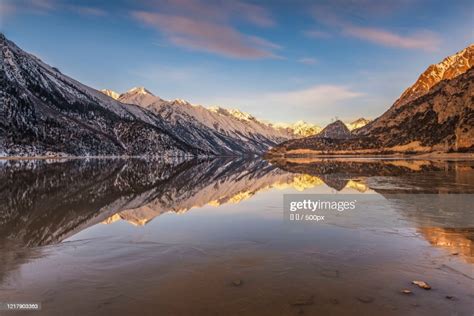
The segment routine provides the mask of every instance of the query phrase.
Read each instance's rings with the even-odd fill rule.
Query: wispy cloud
[[[315,85],[300,89],[274,92],[259,93],[254,95],[240,95],[233,98],[232,97],[220,98],[211,103],[224,104],[227,106],[238,106],[243,105],[247,107],[251,107],[258,108],[263,111],[266,109],[270,109],[275,112],[287,112],[291,109],[296,109],[305,111],[310,110],[316,112],[342,102],[365,96],[365,94],[351,89],[350,87],[339,85],[324,84],[320,85]]]
[[[314,65],[318,63],[317,59],[310,57],[305,57],[298,59],[298,62],[306,65]]]
[[[357,0],[351,1],[337,0],[329,5],[325,4],[315,5],[312,10],[312,15],[317,22],[325,26],[334,30],[344,36],[352,37],[379,45],[404,49],[414,49],[428,51],[433,51],[439,49],[441,42],[440,37],[435,33],[427,30],[413,29],[409,32],[399,33],[386,28],[371,26],[362,26],[363,22],[369,20],[375,20],[381,16],[387,16],[392,12],[409,4],[406,0],[392,3],[369,0]],[[312,35],[307,30],[306,35]],[[316,31],[315,37],[319,34]]]
[[[51,12],[62,11],[67,11],[75,13],[86,16],[104,16],[108,14],[107,11],[97,7],[91,6],[87,6],[72,4],[70,4],[70,1],[54,0],[25,0],[11,1],[5,0],[0,6],[0,11],[3,14],[13,13],[30,12],[40,14],[47,14]],[[5,12],[6,9],[10,10],[5,13]]]
[[[254,36],[249,36],[242,33],[230,25],[216,21],[206,21],[196,17],[172,15],[159,13],[153,13],[142,11],[133,11],[132,16],[145,24],[156,28],[165,34],[169,41],[176,45],[190,49],[214,53],[229,57],[237,58],[250,59],[274,57],[279,57],[272,52],[280,46],[267,40]]]
[[[402,35],[379,28],[348,26],[343,29],[343,34],[378,44],[386,46],[409,49],[417,49],[429,51],[434,51],[438,49],[440,44],[440,39],[435,33],[427,31],[417,31],[409,35]]]
[[[271,27],[277,24],[267,9],[259,5],[236,0],[230,1],[208,0],[158,0],[151,1],[152,9],[169,14],[189,16],[197,19],[209,21],[228,21],[234,19],[247,21],[254,25],[262,27]]]
[[[16,10],[15,6],[10,3],[6,2],[0,2],[0,16],[7,16],[11,14]]]
[[[314,122],[327,122],[330,118],[339,113],[345,113],[357,111],[352,105],[367,97],[364,93],[356,91],[349,86],[330,84],[322,84],[320,85],[314,85],[303,88],[283,91],[273,91],[254,93],[249,94],[243,93],[233,96],[212,96],[201,99],[202,104],[215,105],[238,108],[244,111],[248,111],[260,118],[272,118],[273,120],[289,122],[303,118],[307,121]]]
[[[347,100],[363,96],[364,94],[359,92],[353,91],[349,88],[345,86],[335,85],[315,85],[304,89],[282,92],[276,92],[262,95],[262,101],[265,101],[270,104],[283,104],[287,106],[291,105],[293,107],[323,107],[332,105],[338,102]]]
[[[229,11],[232,14],[240,14],[248,21],[258,26],[265,27],[271,27],[276,25],[275,20],[271,16],[269,12],[264,8],[260,6],[253,4],[243,2],[239,1],[229,1],[227,5],[229,6]]]

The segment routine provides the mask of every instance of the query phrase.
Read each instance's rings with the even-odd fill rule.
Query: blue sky
[[[107,88],[123,92],[135,86],[143,86],[165,99],[182,98],[194,103],[237,108],[249,112],[262,119],[281,122],[302,120],[323,125],[335,117],[348,120],[364,117],[374,118],[386,110],[429,64],[435,63],[474,42],[474,1],[457,1],[414,0],[383,1],[377,0],[287,1],[223,1],[181,0],[131,1],[1,0],[0,5],[0,26],[3,33],[25,50],[30,52],[74,78],[97,89]]]

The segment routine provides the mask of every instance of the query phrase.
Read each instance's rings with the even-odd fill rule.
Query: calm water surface
[[[44,161],[0,161],[0,302],[42,302],[42,311],[13,314],[44,315],[301,315],[472,315],[474,308],[474,211],[472,205],[440,205],[409,197],[419,193],[434,199],[455,193],[462,199],[472,198],[474,191],[474,161],[355,159],[341,159],[302,159],[271,162],[223,159],[195,161],[93,160]],[[372,195],[378,202],[366,204],[352,212],[343,212],[328,216],[325,221],[300,224],[283,219],[283,194]],[[432,290],[423,290],[411,284],[411,280],[424,280],[432,286]],[[402,289],[411,289],[412,295],[401,294]]]

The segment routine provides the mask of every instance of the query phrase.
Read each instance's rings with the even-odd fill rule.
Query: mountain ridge
[[[120,94],[108,89],[99,90],[110,96],[111,91],[119,95],[118,100],[124,103],[128,103],[142,106],[146,108],[153,103],[155,107],[160,107],[166,103],[178,106],[186,106],[199,107],[206,110],[244,122],[249,122],[253,121],[262,126],[268,129],[273,129],[277,138],[284,139],[296,138],[310,136],[318,134],[322,129],[320,126],[300,120],[293,123],[275,123],[259,119],[251,114],[235,108],[226,108],[218,106],[213,106],[207,107],[200,105],[196,105],[182,99],[165,100],[155,95],[144,87],[136,87]],[[343,123],[351,130],[362,127],[371,121],[362,117],[354,121]],[[138,90],[141,97],[135,97]],[[275,135],[266,135],[271,138]]]
[[[0,155],[5,156],[71,156],[124,155],[152,155],[179,156],[203,153],[202,150],[182,141],[173,131],[169,130],[161,118],[135,105],[121,103],[63,74],[57,69],[46,64],[38,58],[22,50],[0,33]]]
[[[399,98],[395,101],[394,106],[399,107],[425,94],[436,84],[443,80],[452,79],[465,72],[469,69],[474,66],[474,44],[471,44],[462,50],[452,55],[445,58],[439,63],[430,65],[418,78],[414,84],[405,90]]]
[[[436,66],[430,65],[420,78],[423,82],[427,71],[441,68],[448,74],[449,79],[442,79],[441,75],[427,92],[422,93],[412,100],[407,91],[420,91],[422,90],[409,88],[402,95],[386,112],[363,127],[354,129],[351,138],[347,139],[309,137],[297,140],[291,140],[283,143],[270,150],[267,155],[272,156],[326,154],[376,154],[446,152],[474,152],[474,67],[466,68],[472,58],[474,47],[471,45],[453,56],[446,58]]]

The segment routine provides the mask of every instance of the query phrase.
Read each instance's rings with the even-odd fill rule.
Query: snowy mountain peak
[[[156,96],[144,87],[134,87],[126,92],[121,94],[117,100],[123,103],[139,105],[139,106],[146,107],[153,103],[158,102],[163,102],[163,100],[157,96]]]
[[[187,101],[183,99],[175,99],[171,101],[172,104],[183,105],[190,105],[192,104]]]
[[[223,111],[224,111],[226,110],[218,106],[211,106],[207,108],[210,111],[215,113],[219,113]]]
[[[371,120],[363,118],[358,118],[360,119],[356,119],[356,120],[349,123],[346,123],[347,128],[351,131],[362,127],[368,124]]]
[[[229,109],[228,112],[234,117],[242,121],[246,121],[257,120],[251,114],[244,112],[241,111],[237,109]]]
[[[123,94],[146,94],[154,96],[154,94],[150,92],[150,91],[143,87],[135,87],[129,90],[125,93]]]
[[[322,128],[316,125],[309,123],[306,122],[302,120],[299,120],[292,124],[280,123],[274,124],[275,127],[279,128],[283,128],[291,131],[291,133],[297,137],[305,137],[315,135],[319,133],[322,129]]]
[[[229,109],[223,108],[219,106],[212,106],[207,108],[210,111],[216,113],[236,119],[244,122],[255,121],[265,125],[270,125],[264,123],[260,121],[250,114],[239,110],[234,108],[235,109]]]
[[[116,100],[120,97],[120,94],[112,90],[107,89],[103,89],[99,91],[101,91],[101,92],[110,97]]]

